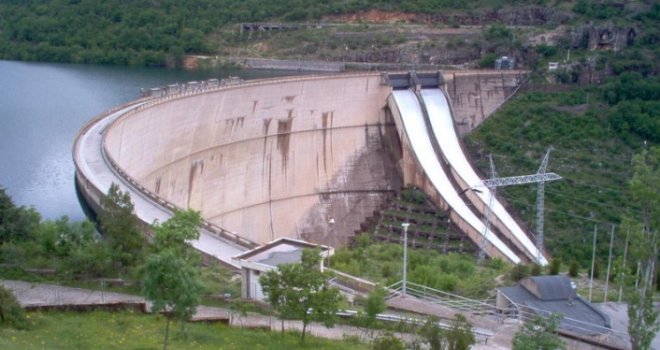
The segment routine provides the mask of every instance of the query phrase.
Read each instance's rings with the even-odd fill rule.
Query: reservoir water
[[[84,65],[73,65],[0,61],[0,85],[3,91],[0,95],[0,184],[13,199],[15,205],[32,206],[46,219],[56,219],[64,215],[73,220],[85,219],[77,198],[74,186],[74,169],[71,152],[74,135],[86,122],[101,112],[139,97],[140,89],[166,85],[171,83],[214,78],[223,78],[229,75],[239,76],[246,79],[274,76],[288,75],[292,72],[273,71],[189,71],[158,68],[142,68]]]

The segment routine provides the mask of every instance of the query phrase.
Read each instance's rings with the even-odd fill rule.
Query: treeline
[[[340,14],[375,9],[432,15],[454,10],[494,9],[513,5],[546,4],[544,0],[480,0],[469,2],[454,0],[406,0],[402,1],[382,0],[371,1],[363,0],[330,1],[320,0],[302,0],[280,1],[258,0],[195,0],[187,1],[165,0],[153,1],[141,0],[131,1],[109,0],[105,1],[83,0],[28,0],[24,1],[0,0],[0,59],[59,62],[154,66],[177,65],[185,54],[211,54],[218,51],[220,28],[231,23],[273,20],[290,21],[316,21],[327,15]]]
[[[117,0],[100,1],[88,0],[20,1],[1,0],[0,8],[0,59],[9,59],[39,61],[154,66],[177,65],[185,54],[207,54],[216,52],[218,48],[208,39],[214,31],[227,24],[249,21],[260,21],[276,18],[291,21],[319,18],[323,14],[360,10],[369,7],[368,1],[349,1],[338,4],[322,1],[291,1],[285,2],[261,0],[207,0],[179,1],[171,0],[151,1],[141,0],[128,2]]]

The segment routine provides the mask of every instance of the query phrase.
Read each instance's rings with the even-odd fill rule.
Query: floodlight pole
[[[406,297],[406,291],[407,269],[407,234],[408,228],[411,224],[407,222],[405,222],[400,225],[403,227],[404,234],[403,249],[403,260],[402,283],[402,296]]]

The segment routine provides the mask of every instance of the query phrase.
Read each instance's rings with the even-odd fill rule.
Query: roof
[[[602,312],[595,306],[576,294],[570,299],[571,290],[570,279],[564,276],[534,276],[524,280],[516,286],[500,288],[500,292],[506,296],[513,303],[526,308],[538,314],[560,313],[563,317],[558,328],[581,334],[592,335],[606,333],[610,327],[609,317]],[[547,299],[540,299],[522,284],[532,282],[539,288],[539,293]],[[566,294],[566,281],[568,282],[569,294]],[[560,295],[565,297],[559,299]],[[564,277],[559,279],[554,277]]]
[[[333,252],[330,247],[318,245],[311,243],[286,237],[283,237],[234,257],[233,259],[247,262],[260,264],[269,267],[276,267],[281,264],[294,263],[299,262],[301,258],[303,250],[307,248],[315,248],[319,246],[324,255]]]
[[[561,275],[554,275],[552,276],[533,276],[528,278],[527,280],[537,287],[538,294],[534,293],[541,300],[568,300],[573,292],[573,288],[571,285],[571,281],[568,277]]]

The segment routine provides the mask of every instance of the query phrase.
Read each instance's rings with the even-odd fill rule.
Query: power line
[[[596,206],[601,207],[606,207],[619,210],[623,209],[627,212],[630,208],[619,206],[615,206],[607,204],[605,204],[601,202],[596,202],[583,199],[580,199],[576,197],[565,194],[555,190],[546,190],[546,191],[555,195],[567,198],[569,198],[573,201],[596,205]]]
[[[617,223],[603,221],[574,214],[568,212],[555,209],[551,209],[545,208],[546,211],[548,211],[562,214],[568,216],[580,219],[587,221],[596,223],[600,223],[608,225],[619,224]],[[526,207],[533,208],[537,207],[536,206],[520,200],[512,199],[507,199],[508,202],[511,202],[518,203]]]

